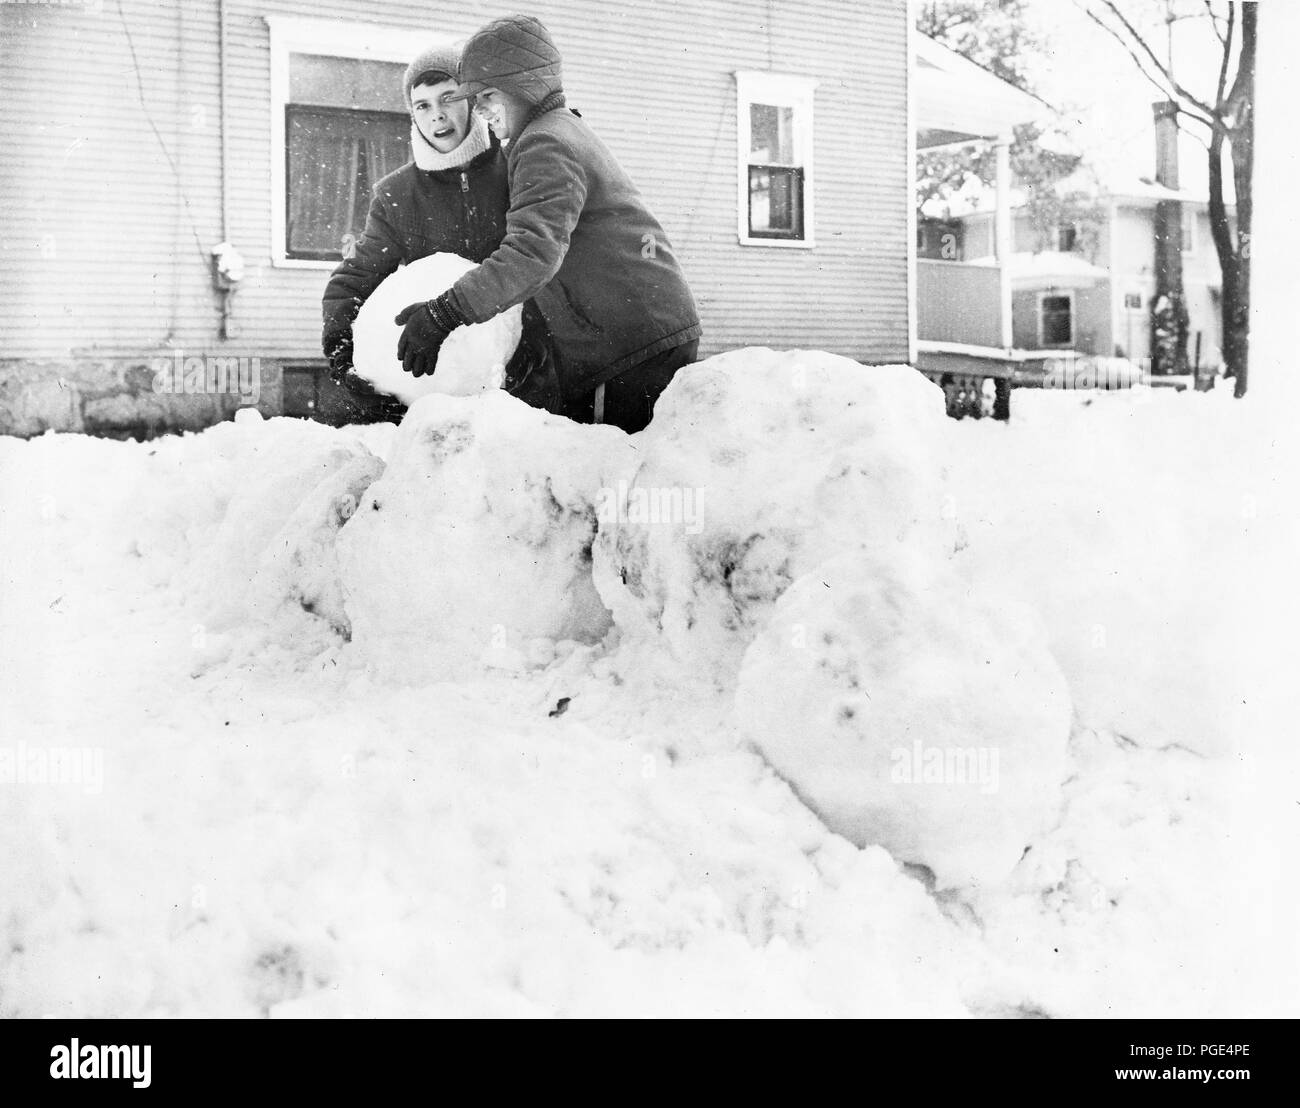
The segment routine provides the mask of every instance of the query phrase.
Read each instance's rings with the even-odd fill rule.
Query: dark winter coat
[[[498,250],[453,286],[453,298],[467,320],[481,322],[532,297],[545,318],[555,344],[566,394],[587,391],[654,355],[698,338],[701,332],[696,305],[665,233],[612,153],[580,117],[565,108],[562,93],[549,95],[508,148],[510,204],[505,236]]]
[[[412,161],[380,180],[375,187],[365,228],[351,258],[345,258],[332,273],[323,296],[324,346],[327,353],[338,336],[350,336],[352,324],[362,304],[388,275],[401,266],[437,252],[450,252],[479,263],[496,251],[505,233],[509,200],[506,159],[498,141],[493,137],[490,148],[462,167],[437,171],[421,170]]]

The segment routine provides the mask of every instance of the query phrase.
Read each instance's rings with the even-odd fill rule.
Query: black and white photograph
[[[1249,1081],[1250,1037],[1160,1032],[1163,1021],[1259,1021],[1300,1016],[1296,627],[1300,625],[1300,413],[1296,6],[1280,0],[542,0],[519,10],[463,0],[0,0],[0,1017],[54,1022],[34,1066],[48,1077],[150,1086],[147,1021],[591,1018],[1152,1021],[1100,1070],[1108,1083]],[[94,1039],[54,1024],[125,1020]]]

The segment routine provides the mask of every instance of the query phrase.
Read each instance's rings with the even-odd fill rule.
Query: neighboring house
[[[1155,207],[1160,200],[1179,200],[1182,205],[1182,255],[1184,294],[1189,316],[1188,359],[1213,368],[1221,364],[1221,275],[1211,235],[1207,201],[1188,190],[1177,191],[1146,181],[1135,181],[1096,192],[1097,220],[1087,230],[1072,222],[1056,228],[1055,241],[1045,250],[1040,231],[1022,206],[1013,213],[1012,294],[1012,344],[1027,351],[1072,350],[1077,353],[1128,358],[1144,368],[1149,366],[1152,302],[1155,296]],[[950,233],[948,242],[958,259],[978,265],[993,265],[994,213],[984,211],[932,222],[931,237]]]
[[[399,76],[410,57],[438,35],[465,36],[502,9],[455,2],[433,6],[414,0],[218,0],[177,4],[126,0],[118,3],[0,5],[0,32],[5,50],[0,116],[7,142],[0,178],[0,256],[7,279],[0,301],[0,431],[30,435],[48,428],[118,434],[204,426],[249,403],[267,414],[310,414],[320,386],[320,298],[330,268],[362,225],[370,186],[409,156]],[[913,354],[914,224],[908,90],[911,31],[907,0],[790,0],[757,7],[734,0],[612,6],[599,0],[543,0],[527,9],[545,20],[564,54],[568,99],[615,152],[666,227],[701,306],[704,355],[744,345],[821,348],[868,363],[902,362]],[[946,126],[941,103],[929,122]]]

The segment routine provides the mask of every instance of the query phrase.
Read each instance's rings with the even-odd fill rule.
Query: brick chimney
[[[1179,185],[1177,104],[1171,101],[1160,101],[1152,104],[1155,136],[1155,182],[1177,191]]]
[[[1182,265],[1182,200],[1162,199],[1157,202],[1155,216],[1154,271],[1156,288],[1151,307],[1151,370],[1153,374],[1182,375],[1188,372],[1187,346],[1188,320],[1184,291]],[[1172,190],[1179,189],[1177,104],[1171,100],[1153,103],[1157,184]]]

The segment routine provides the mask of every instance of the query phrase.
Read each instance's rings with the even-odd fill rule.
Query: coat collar
[[[525,129],[532,122],[541,116],[549,112],[566,106],[566,98],[562,90],[556,90],[548,95],[534,107],[527,117],[524,124]]]

